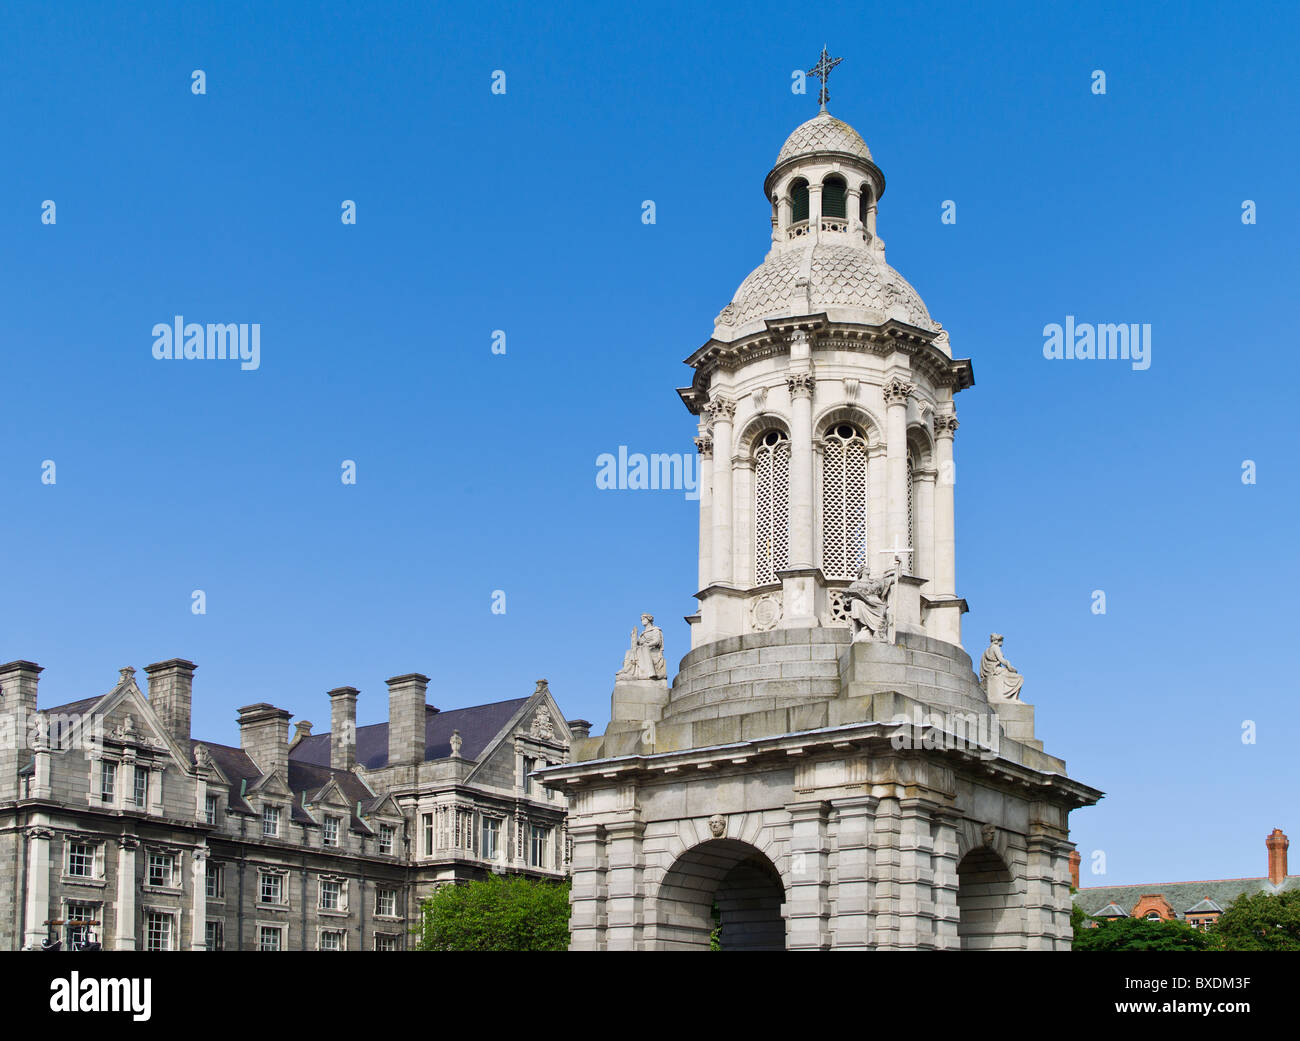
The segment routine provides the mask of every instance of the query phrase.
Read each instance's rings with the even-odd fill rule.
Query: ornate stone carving
[[[125,683],[133,680],[136,670],[130,666],[119,669],[119,683]]]
[[[851,401],[857,401],[860,387],[860,381],[855,378],[845,378],[843,381],[844,392],[846,400]]]
[[[136,838],[132,836],[119,836],[117,839],[118,846],[123,850],[132,851],[138,849],[140,845],[140,841]]]
[[[753,599],[750,603],[751,626],[754,631],[768,631],[776,627],[782,616],[783,610],[782,599],[780,593],[767,593]]]
[[[533,719],[530,732],[532,736],[541,740],[553,740],[555,736],[555,728],[549,713],[544,709],[538,711]]]
[[[955,413],[951,412],[940,413],[936,412],[934,419],[934,429],[936,437],[953,437],[955,431],[959,425]]]
[[[204,745],[200,744],[195,747],[194,753],[196,768],[201,771],[208,771],[212,766],[212,759],[209,751]]]
[[[721,839],[726,835],[727,829],[727,820],[722,814],[715,814],[709,818],[708,823],[711,835],[716,839]]]
[[[1007,662],[1002,653],[1003,636],[994,632],[990,637],[990,644],[982,656],[980,666],[980,681],[990,699],[995,699],[1020,701],[1019,693],[1023,684],[1023,677]]]
[[[732,422],[736,409],[736,402],[718,394],[707,407],[713,422]]]
[[[459,758],[463,743],[463,739],[458,729],[454,729],[450,738],[451,755]]]
[[[37,826],[33,826],[28,828],[26,833],[29,840],[50,840],[54,838],[55,834],[54,830],[47,827]]]
[[[893,567],[879,575],[873,576],[867,567],[863,565],[856,580],[849,586],[844,595],[849,604],[849,614],[853,635],[852,642],[888,641],[891,627],[893,594],[897,572]]]
[[[634,628],[631,633],[631,645],[625,656],[622,668],[616,673],[617,677],[636,679],[667,679],[666,661],[663,654],[663,637],[662,630],[654,625],[653,615],[643,614],[641,618],[642,629],[640,633]]]
[[[886,383],[883,388],[884,401],[887,406],[905,404],[907,399],[915,388],[914,384],[898,377],[892,377]]]
[[[751,399],[755,410],[760,412],[766,407],[768,392],[768,388],[764,387],[760,387],[752,392]]]
[[[713,450],[713,440],[711,435],[702,435],[694,438],[694,443],[699,454],[703,457],[711,457]]]
[[[985,846],[992,847],[996,845],[997,832],[997,828],[990,824],[985,824],[981,826],[981,837]]]
[[[812,396],[815,381],[812,373],[808,372],[787,373],[786,378],[787,386],[791,397]]]

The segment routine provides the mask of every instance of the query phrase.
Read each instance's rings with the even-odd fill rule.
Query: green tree
[[[1077,951],[1194,951],[1207,949],[1209,945],[1208,935],[1179,921],[1148,921],[1143,918],[1130,917],[1101,922],[1096,928],[1076,927],[1073,949]]]
[[[521,876],[493,876],[481,881],[473,881],[444,886],[422,902],[416,949],[436,951],[558,951],[567,949],[569,941],[569,884],[534,880]]]
[[[1261,893],[1238,897],[1219,918],[1208,934],[1212,949],[1246,951],[1300,950],[1300,890],[1290,890],[1279,894]]]

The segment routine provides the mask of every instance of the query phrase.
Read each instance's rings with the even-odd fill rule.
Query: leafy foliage
[[[442,887],[421,903],[421,924],[415,949],[435,951],[558,951],[567,949],[569,942],[569,884],[534,880],[521,876],[493,876],[485,880],[466,882]]]
[[[1279,894],[1257,893],[1248,897],[1244,895],[1237,898],[1220,917],[1209,934],[1212,949],[1219,950],[1251,951],[1300,950],[1300,890],[1290,890]]]
[[[1208,949],[1210,941],[1207,934],[1178,921],[1148,921],[1143,918],[1123,918],[1102,922],[1095,928],[1087,928],[1082,920],[1087,918],[1081,914],[1077,920],[1072,914],[1075,925],[1073,949],[1077,951],[1196,951]]]

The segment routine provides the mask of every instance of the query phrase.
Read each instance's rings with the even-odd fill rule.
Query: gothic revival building
[[[910,284],[888,264],[876,221],[886,181],[860,134],[822,111],[789,134],[763,184],[770,215],[771,249],[716,318],[712,337],[687,359],[695,378],[678,393],[698,422],[700,459],[698,611],[689,616],[692,646],[672,683],[645,673],[620,673],[614,687],[612,720],[602,736],[574,739],[573,763],[543,771],[544,782],[569,796],[573,847],[572,944],[575,949],[707,948],[718,909],[723,948],[1068,948],[1071,939],[1068,812],[1102,795],[1068,777],[1064,761],[1043,751],[1018,675],[992,640],[977,677],[961,642],[962,600],[956,586],[953,455],[956,394],[973,386],[972,371]]]
[[[23,660],[0,665],[0,862],[6,866],[0,893],[0,949],[38,946],[53,937],[72,947],[92,931],[107,949],[180,950],[398,950],[407,947],[420,900],[440,884],[499,871],[560,880],[567,872],[564,799],[533,782],[535,769],[567,761],[571,733],[544,680],[529,697],[443,711],[426,704],[427,677],[413,673],[388,680],[389,722],[356,727],[356,688],[330,690],[331,732],[318,735],[303,721],[289,739],[289,711],[264,703],[239,709],[239,748],[193,739],[190,732],[194,664],[174,659],[147,666],[147,697],[127,667],[110,693],[50,709],[37,707],[38,665]]]

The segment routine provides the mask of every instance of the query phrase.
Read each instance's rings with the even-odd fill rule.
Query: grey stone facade
[[[240,709],[240,748],[190,738],[194,665],[175,659],[149,666],[147,697],[128,668],[106,695],[52,708],[37,708],[38,665],[18,660],[0,669],[0,865],[0,950],[30,947],[47,938],[47,925],[68,944],[79,920],[93,919],[105,949],[399,950],[408,946],[420,901],[441,884],[503,871],[559,880],[568,872],[564,800],[535,784],[528,775],[534,768],[568,761],[569,727],[543,680],[529,697],[442,712],[426,704],[427,678],[414,673],[389,680],[390,723],[356,727],[356,689],[330,691],[331,733],[313,735],[305,722],[289,740],[289,712],[264,703]]]

